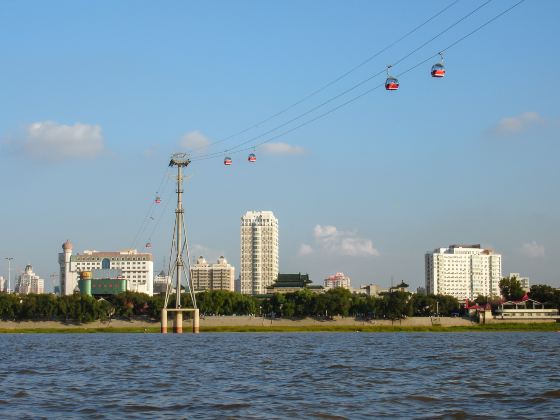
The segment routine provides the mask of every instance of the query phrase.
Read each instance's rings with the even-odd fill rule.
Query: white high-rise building
[[[15,292],[21,294],[40,294],[44,293],[44,280],[34,273],[31,265],[26,265],[24,272],[19,275],[16,284],[15,288]]]
[[[86,250],[81,254],[72,255],[72,243],[68,240],[62,245],[63,253],[59,253],[61,295],[68,295],[73,294],[77,287],[78,283],[79,273],[83,271],[116,269],[121,271],[123,276],[127,281],[127,290],[146,294],[153,295],[153,265],[152,254],[148,253],[139,253],[136,249],[131,249],[115,252],[103,252]]]
[[[213,264],[209,264],[201,255],[197,260],[197,262],[191,266],[191,280],[195,291],[214,290],[221,290],[234,291],[235,268],[228,263],[226,259],[222,256]]]
[[[441,294],[453,296],[460,300],[474,299],[479,295],[491,297],[500,297],[499,283],[502,275],[501,262],[501,256],[490,249],[484,249],[478,244],[476,245],[451,245],[447,248],[439,248],[425,254],[425,282],[427,293],[432,294]]]
[[[278,277],[279,267],[279,263],[278,220],[271,211],[248,211],[241,219],[241,262],[240,279],[241,293],[248,294],[262,294],[266,293],[266,288],[274,283]]]
[[[325,289],[339,288],[343,288],[351,290],[351,281],[350,277],[341,272],[337,272],[337,273],[328,277],[324,281],[324,285]]]
[[[521,287],[525,292],[529,292],[530,290],[530,281],[529,277],[524,277],[522,276],[518,273],[510,273],[508,278],[513,278],[515,277],[520,283]]]

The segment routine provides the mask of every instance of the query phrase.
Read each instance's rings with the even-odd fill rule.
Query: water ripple
[[[264,334],[243,334],[160,335],[154,334],[9,334],[0,336],[3,352],[0,362],[0,418],[111,418],[282,419],[287,418],[360,419],[396,417],[409,418],[556,418],[560,409],[560,377],[558,373],[560,335],[552,333],[462,333],[360,334],[328,333]]]

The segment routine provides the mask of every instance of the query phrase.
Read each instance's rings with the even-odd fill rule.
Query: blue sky
[[[194,144],[203,146],[256,124],[339,76],[438,12],[453,1],[333,1],[166,1],[162,2],[134,1],[4,1],[0,7],[0,50],[1,54],[0,171],[3,181],[0,256],[14,256],[13,268],[20,270],[29,262],[44,279],[58,271],[57,254],[63,241],[70,238],[78,249],[116,250],[151,241],[157,269],[168,252],[173,220],[172,179],[165,176],[170,153]],[[280,272],[309,272],[316,283],[338,270],[350,274],[354,285],[373,282],[383,285],[403,279],[416,288],[424,283],[424,252],[456,242],[481,243],[503,254],[503,273],[518,272],[530,276],[533,282],[560,286],[558,234],[560,227],[557,156],[560,127],[558,68],[560,57],[558,48],[560,3],[552,0],[527,1],[445,53],[448,75],[440,81],[429,77],[430,62],[402,76],[398,93],[378,89],[330,115],[256,149],[257,164],[246,163],[246,152],[232,155],[235,164],[224,168],[222,151],[275,128],[395,62],[484,2],[461,0],[421,29],[334,85],[283,114],[227,142],[197,150],[195,154],[219,152],[217,159],[194,161],[188,169],[186,205],[191,249],[211,260],[222,254],[239,267],[239,219],[246,210],[273,210],[280,222]],[[424,60],[515,3],[509,0],[495,0],[396,66],[395,75]],[[304,121],[384,81],[383,74],[298,122]],[[163,199],[151,218],[145,218],[158,188]],[[0,274],[8,274],[4,261]]]

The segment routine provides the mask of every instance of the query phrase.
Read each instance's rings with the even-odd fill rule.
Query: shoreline
[[[310,318],[300,319],[265,319],[258,317],[234,316],[200,318],[200,333],[225,332],[239,333],[246,332],[273,332],[277,333],[286,332],[465,332],[472,331],[483,332],[506,331],[553,331],[560,332],[560,323],[552,322],[536,322],[494,321],[487,324],[478,324],[467,319],[446,317],[440,318],[440,325],[432,325],[430,317],[412,317],[400,321],[378,320],[367,321],[338,317],[332,320],[319,320]],[[53,321],[0,321],[0,333],[138,333],[160,333],[160,321],[136,320],[123,320],[119,319],[108,322],[96,321],[84,324]],[[192,329],[190,321],[185,319],[184,328],[184,333],[189,334]],[[172,330],[172,322],[170,322],[170,333]]]

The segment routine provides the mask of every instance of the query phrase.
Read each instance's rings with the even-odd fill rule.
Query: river
[[[238,418],[242,419],[307,418],[472,418],[557,418],[560,414],[560,333],[493,333],[478,333],[218,333],[194,335],[120,334],[0,334],[0,418],[188,418],[195,419]]]

